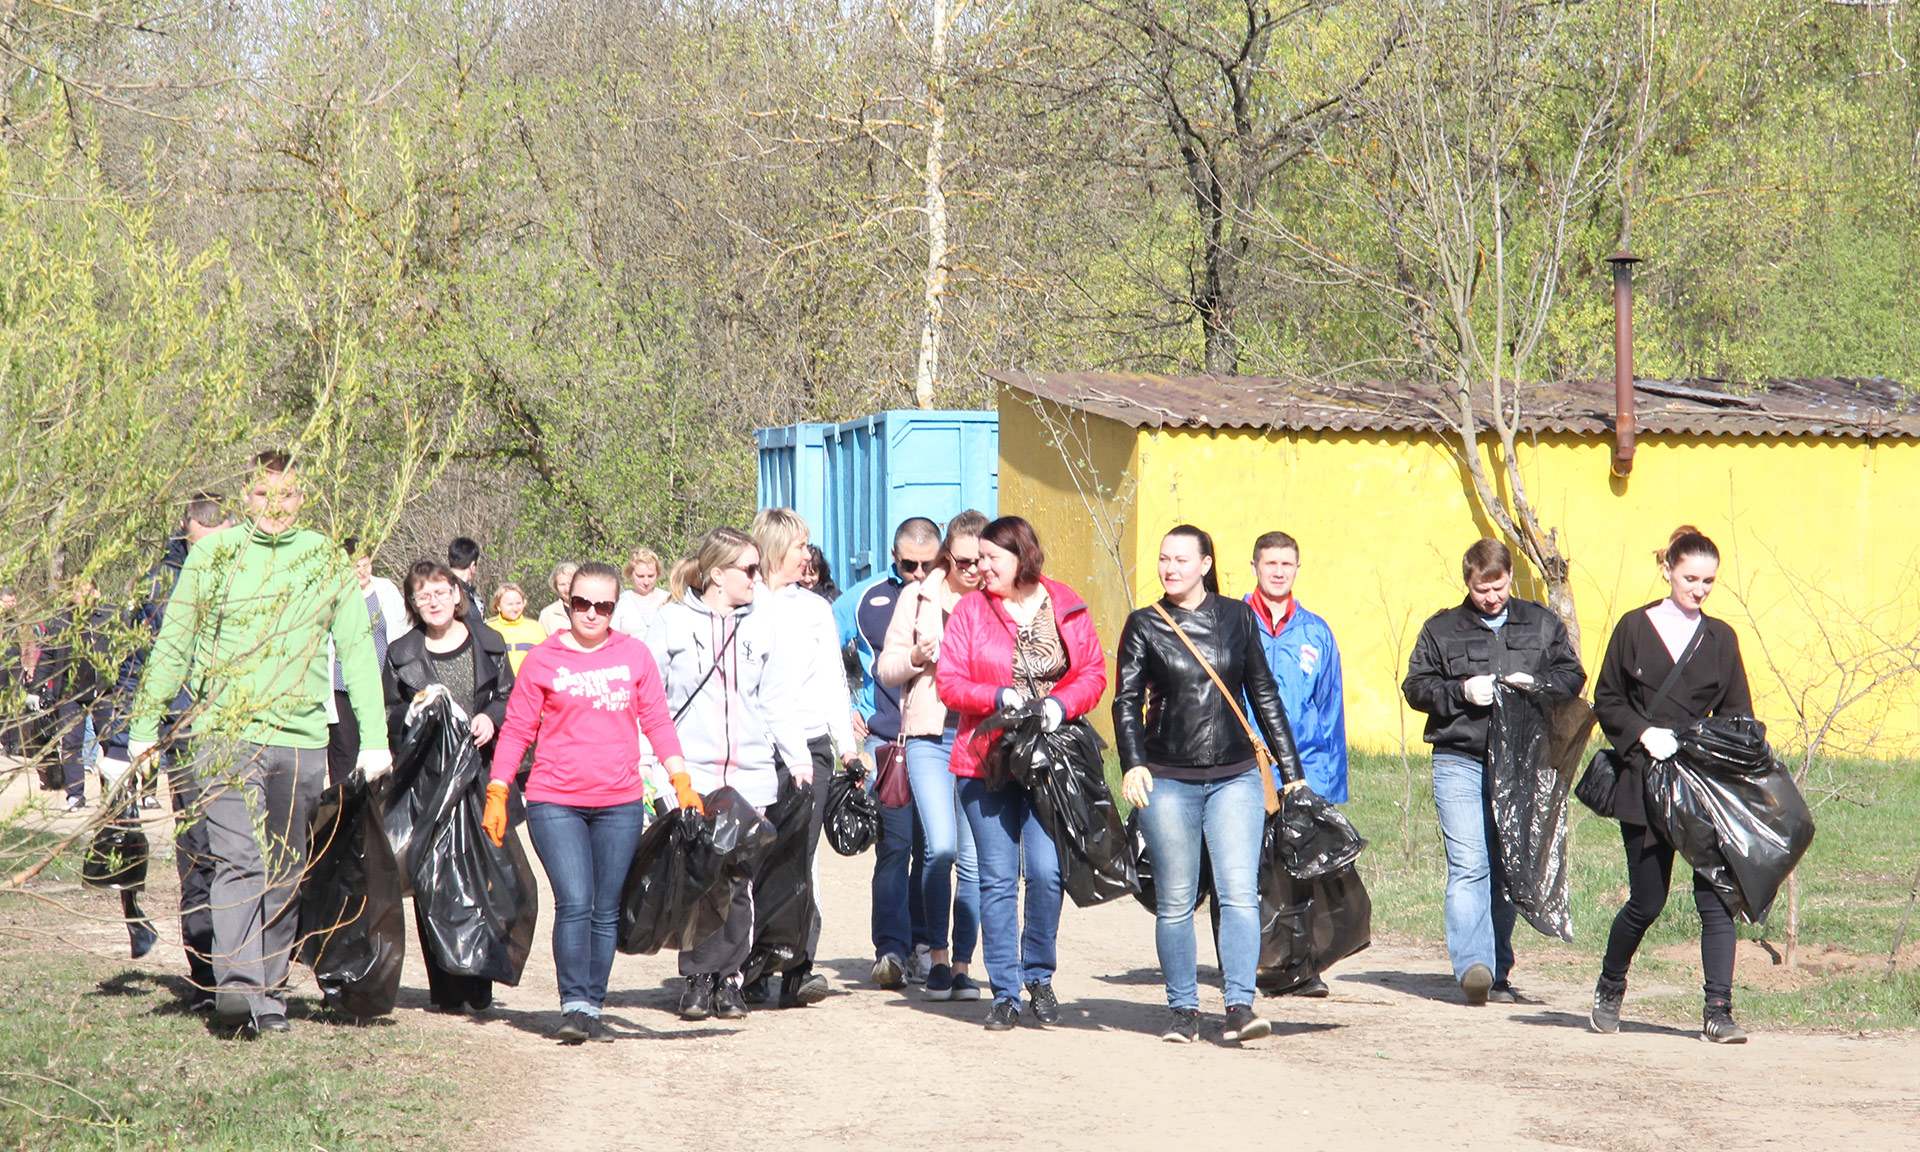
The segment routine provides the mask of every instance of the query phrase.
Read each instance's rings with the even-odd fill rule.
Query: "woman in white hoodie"
[[[734,528],[716,528],[703,538],[694,555],[676,565],[671,577],[672,599],[656,614],[645,639],[659,667],[693,789],[704,795],[723,787],[734,787],[750,803],[762,809],[777,799],[776,750],[800,785],[812,781],[812,762],[807,749],[804,713],[794,705],[804,690],[804,668],[792,646],[774,644],[769,618],[755,606],[760,559],[751,539]],[[754,917],[751,883],[743,879],[735,883],[726,923],[713,936],[680,955],[679,968],[687,983],[679,1011],[684,1019],[738,1019],[747,1014],[739,983],[741,966],[751,952]]]
[[[803,517],[789,508],[767,508],[758,513],[750,529],[759,555],[764,586],[755,609],[769,622],[776,646],[787,648],[800,665],[803,680],[796,698],[778,701],[779,706],[799,714],[804,725],[812,780],[813,812],[807,865],[812,871],[824,823],[828,787],[836,759],[851,764],[858,759],[859,745],[851,729],[851,702],[837,628],[830,604],[799,582],[811,559],[810,531]],[[825,998],[829,990],[825,977],[812,971],[821,925],[817,902],[807,948],[800,962],[784,971],[778,1005],[783,1008],[814,1004]],[[766,976],[746,988],[747,1003],[763,1002],[770,997]],[[807,787],[795,772],[796,785]]]

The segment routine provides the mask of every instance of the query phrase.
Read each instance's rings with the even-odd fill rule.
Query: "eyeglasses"
[[[977,569],[981,562],[980,557],[965,558],[954,556],[952,560],[955,568],[964,571],[971,571]]]
[[[617,605],[617,601],[593,601],[581,596],[573,596],[570,601],[571,612],[582,614],[592,611],[601,616],[611,616]]]
[[[413,599],[415,604],[419,605],[456,600],[459,594],[454,590],[449,588],[441,588],[430,590],[423,589],[415,592]]]
[[[729,566],[729,570],[735,570],[740,571],[747,575],[749,579],[758,579],[760,572],[760,565],[756,563],[741,566],[739,565]]]
[[[930,560],[896,560],[897,565],[903,574],[923,575],[932,569],[934,561]]]

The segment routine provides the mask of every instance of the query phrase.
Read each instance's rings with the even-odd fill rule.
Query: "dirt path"
[[[1208,1148],[1276,1147],[1355,1150],[1570,1148],[1625,1152],[1701,1148],[1920,1149],[1920,1037],[1765,1032],[1742,1048],[1709,1047],[1677,1027],[1630,1020],[1617,1037],[1593,1036],[1583,1025],[1589,987],[1521,979],[1532,1004],[1470,1010],[1459,1004],[1438,946],[1381,943],[1335,970],[1329,1000],[1262,1000],[1277,1034],[1244,1052],[1218,1044],[1219,992],[1203,968],[1203,1009],[1213,1016],[1200,1044],[1174,1047],[1156,1038],[1164,1013],[1149,916],[1131,900],[1092,910],[1066,909],[1061,938],[1061,1026],[988,1035],[979,1026],[985,1003],[938,1005],[867,984],[868,856],[850,860],[825,856],[825,955],[837,993],[814,1009],[757,1012],[741,1024],[684,1024],[675,1016],[679,986],[672,955],[617,959],[607,1014],[621,1041],[566,1049],[545,1038],[558,1019],[546,920],[521,987],[502,991],[505,1007],[480,1020],[426,1014],[425,980],[412,944],[396,1037],[426,1030],[459,1047],[485,1147],[543,1152],[649,1147],[780,1152],[928,1147],[1116,1150],[1177,1148],[1199,1136]],[[111,954],[125,947],[117,924],[75,923],[69,938]],[[173,923],[143,968],[179,969]],[[296,988],[311,995],[310,977],[296,967]]]

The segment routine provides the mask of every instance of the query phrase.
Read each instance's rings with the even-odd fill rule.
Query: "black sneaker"
[[[953,972],[949,964],[939,963],[932,966],[924,982],[923,997],[930,1001],[949,1001],[952,997],[954,986]]]
[[[616,1037],[599,1016],[590,1017],[587,1040],[600,1043],[612,1043]]]
[[[1509,981],[1505,980],[1498,980],[1490,987],[1487,997],[1488,1003],[1509,1004],[1517,1004],[1519,999],[1518,994]]]
[[[1026,985],[1030,1003],[1030,1009],[1036,1023],[1042,1026],[1050,1026],[1058,1022],[1060,1013],[1057,997],[1049,982],[1034,982]]]
[[[1603,974],[1596,982],[1593,1006],[1590,1016],[1590,1024],[1595,1033],[1612,1034],[1619,1032],[1620,1014],[1626,988],[1626,980],[1611,981]]]
[[[1328,985],[1317,975],[1310,978],[1304,983],[1286,993],[1288,995],[1306,998],[1326,998],[1331,994]]]
[[[1471,1006],[1480,1006],[1486,1004],[1493,981],[1493,973],[1485,964],[1474,964],[1460,977],[1459,984],[1465,997],[1466,1003]]]
[[[553,1034],[554,1039],[566,1045],[579,1045],[589,1038],[597,1024],[593,1016],[583,1010],[575,1009],[564,1014],[562,1021]]]
[[[770,986],[771,974],[764,974],[743,986],[741,990],[741,998],[747,1005],[761,1005],[766,1003],[771,999]]]
[[[1017,1001],[995,999],[984,1024],[985,1030],[993,1032],[1011,1031],[1017,1024],[1020,1013],[1020,1009]]]
[[[718,981],[713,998],[713,1014],[716,1019],[727,1020],[743,1020],[748,1014],[747,1006],[742,998],[740,986],[731,979]]]
[[[1256,1015],[1251,1005],[1237,1005],[1227,1008],[1225,1029],[1222,1037],[1225,1041],[1238,1043],[1267,1037],[1271,1032],[1270,1022]]]
[[[279,1013],[267,1013],[256,1018],[253,1023],[259,1033],[287,1033],[291,1031],[290,1024],[286,1016]]]
[[[779,1007],[786,1008],[810,1006],[826,999],[831,990],[827,979],[818,972],[797,970],[787,973],[783,978],[782,990],[779,1000]]]
[[[713,1015],[715,987],[719,978],[713,974],[696,974],[686,977],[686,985],[679,1009],[679,1015],[683,1020],[698,1021],[707,1019]]]
[[[1749,1035],[1732,1017],[1730,1001],[1707,1001],[1703,1014],[1703,1027],[1699,1037],[1704,1041],[1723,1044],[1745,1044]]]
[[[967,973],[955,972],[952,977],[952,986],[950,999],[954,1001],[976,1001],[982,998],[982,992],[980,986],[972,980]]]
[[[1192,1043],[1197,1039],[1199,1030],[1197,1009],[1171,1009],[1169,1022],[1161,1037],[1165,1042]]]

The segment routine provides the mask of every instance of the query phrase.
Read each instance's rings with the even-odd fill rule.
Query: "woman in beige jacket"
[[[956,779],[948,769],[956,736],[956,719],[936,693],[935,674],[946,619],[961,598],[979,587],[979,534],[988,521],[980,512],[969,510],[954,516],[932,570],[922,580],[903,587],[874,669],[875,678],[887,686],[899,686],[906,765],[925,842],[925,862],[920,881],[933,964],[923,990],[929,1000],[978,1000],[982,991],[966,974],[978,936],[978,872],[971,830],[959,814]]]

